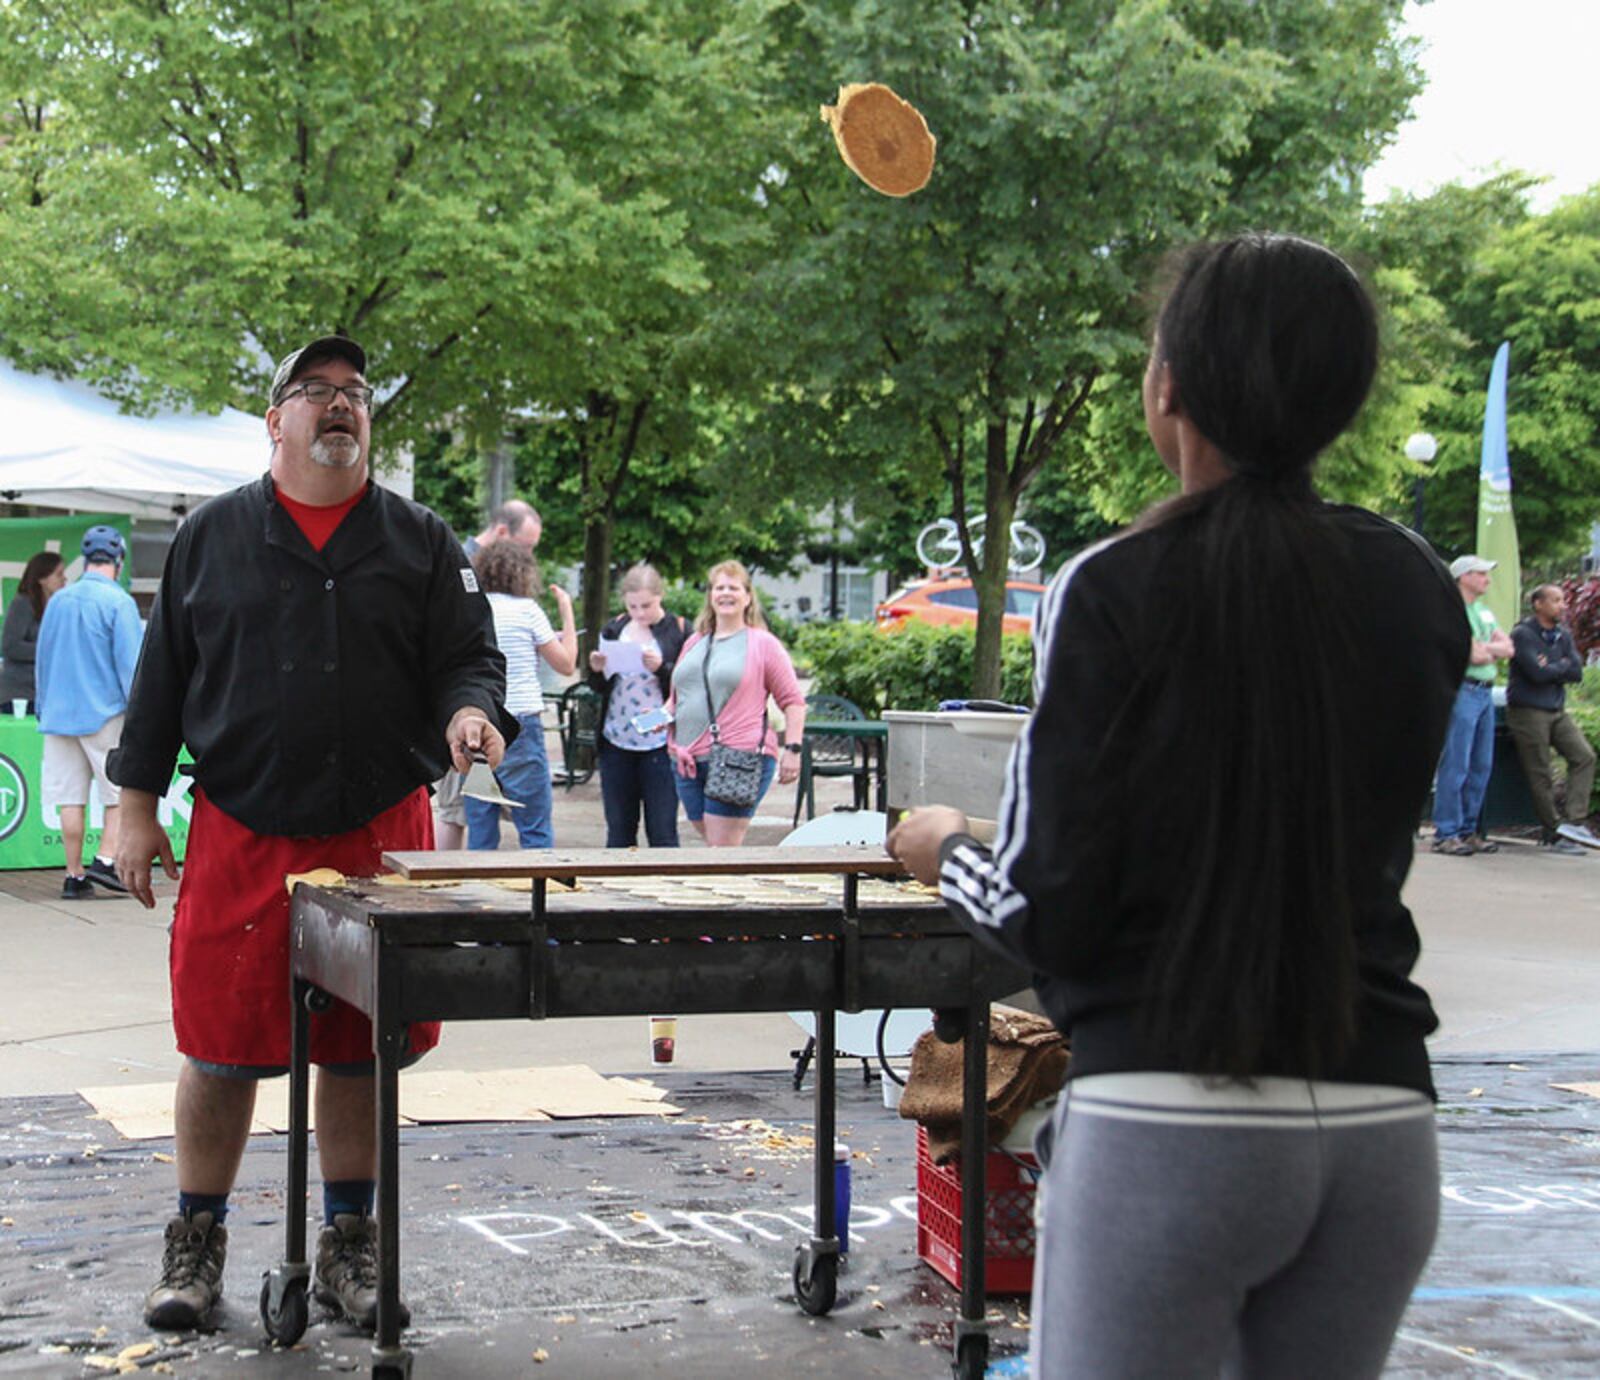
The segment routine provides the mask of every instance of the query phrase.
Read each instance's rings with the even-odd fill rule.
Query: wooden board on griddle
[[[859,846],[742,848],[534,850],[475,851],[471,850],[386,852],[382,864],[400,875],[413,880],[455,880],[513,878],[569,879],[578,877],[797,874],[861,874],[892,877],[906,875],[903,866],[874,845]]]

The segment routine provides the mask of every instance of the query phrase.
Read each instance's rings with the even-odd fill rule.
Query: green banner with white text
[[[1487,395],[1480,464],[1480,484],[1476,536],[1476,555],[1498,563],[1483,601],[1491,608],[1501,629],[1510,631],[1521,615],[1521,576],[1519,547],[1512,507],[1512,489],[1507,440],[1507,378],[1509,363],[1509,342],[1501,344],[1495,356]]]
[[[44,801],[40,787],[43,740],[33,716],[16,717],[5,708],[0,711],[0,870],[64,867],[65,860],[58,812]],[[183,859],[193,805],[191,777],[175,774],[169,789],[158,805],[158,818],[172,842],[176,859]],[[86,859],[97,844],[105,817],[97,783],[92,784],[88,803]]]

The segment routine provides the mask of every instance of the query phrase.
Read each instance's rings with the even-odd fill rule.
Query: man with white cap
[[[1472,639],[1468,669],[1457,696],[1436,775],[1434,816],[1436,832],[1433,851],[1457,857],[1498,850],[1498,846],[1484,837],[1478,827],[1493,763],[1494,716],[1492,692],[1498,662],[1511,658],[1514,648],[1510,637],[1498,627],[1494,614],[1483,600],[1497,563],[1471,553],[1457,558],[1449,568],[1463,599]]]

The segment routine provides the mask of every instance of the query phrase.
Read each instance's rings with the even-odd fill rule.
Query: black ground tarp
[[[682,1117],[408,1129],[402,1134],[403,1290],[413,1310],[417,1377],[581,1376],[943,1377],[955,1292],[916,1258],[914,1134],[841,1062],[839,1129],[854,1151],[854,1243],[835,1312],[812,1320],[794,1308],[789,1277],[792,1248],[808,1225],[810,1101],[779,1074],[668,1075]],[[0,1100],[0,1347],[0,1376],[96,1374],[92,1360],[155,1341],[135,1362],[146,1372],[277,1377],[366,1372],[367,1339],[316,1317],[298,1350],[274,1353],[263,1342],[254,1304],[261,1274],[282,1254],[284,1138],[253,1137],[230,1218],[229,1296],[215,1332],[169,1341],[142,1328],[138,1306],[159,1262],[161,1228],[175,1196],[170,1142],[125,1142],[74,1096]],[[1600,1055],[1440,1062],[1444,1195],[1442,1236],[1390,1362],[1392,1376],[1492,1375],[1589,1378],[1600,1374],[1600,1102],[1551,1085],[1600,1079]],[[994,1374],[1020,1375],[1027,1334],[1025,1301],[994,1301]]]

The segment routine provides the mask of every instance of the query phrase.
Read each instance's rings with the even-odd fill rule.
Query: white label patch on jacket
[[[462,567],[459,572],[465,589],[468,593],[479,593],[479,585],[474,570],[469,567]]]

